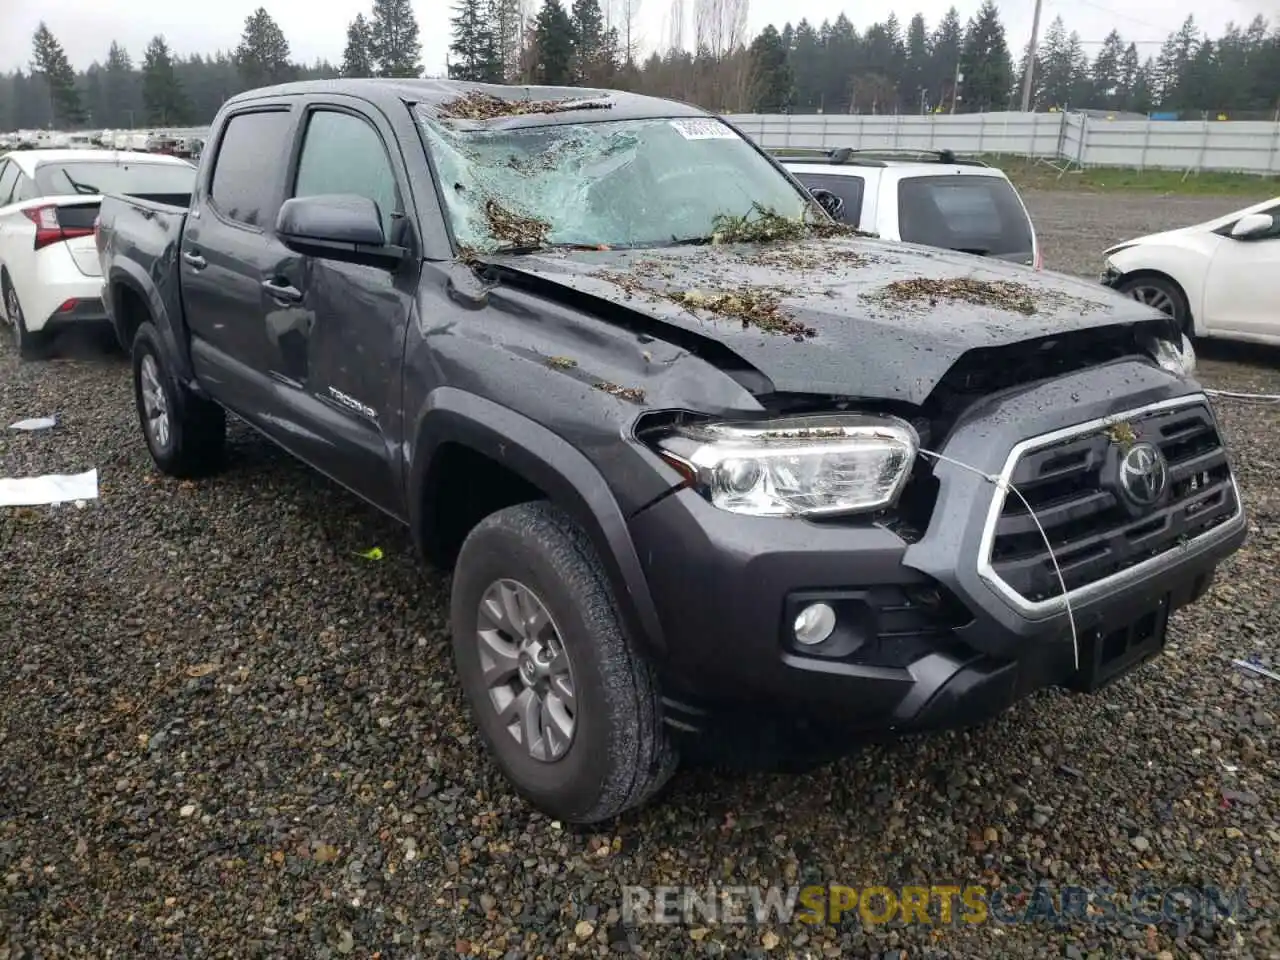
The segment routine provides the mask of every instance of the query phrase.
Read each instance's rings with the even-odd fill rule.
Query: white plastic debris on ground
[[[16,478],[0,477],[0,507],[48,505],[65,502],[94,499],[98,498],[98,474],[95,468],[83,473],[74,475],[48,475],[36,477]]]
[[[24,431],[36,431],[50,429],[56,426],[58,421],[53,417],[43,417],[39,418],[27,419],[11,424],[9,429]]]

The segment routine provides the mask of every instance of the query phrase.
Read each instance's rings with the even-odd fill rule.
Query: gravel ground
[[[1280,711],[1280,684],[1235,669],[1220,655],[1272,657],[1279,621],[1276,469],[1280,467],[1280,409],[1221,405],[1254,526],[1249,547],[1229,563],[1206,601],[1175,618],[1169,653],[1097,697],[1040,694],[981,730],[878,746],[804,777],[683,772],[659,802],[597,832],[577,832],[532,813],[508,791],[478,747],[453,680],[445,633],[447,582],[415,565],[407,536],[382,517],[240,428],[233,433],[233,466],[217,480],[179,484],[154,473],[136,428],[125,362],[103,354],[22,366],[0,347],[0,424],[58,411],[63,425],[47,434],[0,433],[0,467],[7,476],[100,469],[101,499],[86,506],[0,511],[0,957],[550,957],[634,952],[653,958],[715,956],[1074,957],[1279,956],[1280,793],[1273,740]],[[1246,885],[1253,913],[1237,922],[1100,925],[823,928],[620,924],[621,884],[1032,883],[1039,879],[1133,891],[1146,883]],[[1102,243],[1186,219],[1189,202],[1032,196],[1052,266],[1092,273]],[[1255,351],[1204,361],[1211,386],[1280,392],[1280,361]],[[1197,200],[1196,219],[1222,206]],[[381,562],[356,555],[376,544]]]

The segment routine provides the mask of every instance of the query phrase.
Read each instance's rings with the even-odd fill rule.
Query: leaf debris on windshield
[[[435,113],[441,119],[484,121],[494,119],[535,114],[548,114],[580,110],[611,109],[613,105],[610,100],[581,98],[550,100],[520,100],[503,98],[479,91],[473,91],[440,105]]]
[[[491,197],[484,202],[483,212],[491,235],[497,240],[517,247],[528,248],[540,248],[546,244],[547,236],[551,229],[551,224],[545,220],[524,216],[509,210]]]
[[[1052,295],[1013,281],[991,281],[968,278],[914,278],[892,282],[870,298],[902,303],[913,302],[925,302],[934,307],[939,300],[958,301],[978,306],[988,306],[1028,315],[1037,313],[1037,298]]]

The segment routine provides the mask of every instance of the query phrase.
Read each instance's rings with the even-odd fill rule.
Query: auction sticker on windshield
[[[715,120],[709,119],[677,119],[669,122],[685,139],[693,140],[704,139],[736,139],[736,134],[727,126]]]

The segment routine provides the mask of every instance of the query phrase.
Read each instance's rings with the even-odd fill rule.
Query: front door
[[[397,268],[356,264],[281,249],[271,280],[283,293],[274,297],[276,307],[266,317],[274,371],[280,383],[290,385],[287,399],[294,424],[289,445],[320,470],[389,512],[403,516],[405,508],[396,437],[401,436],[401,374],[406,333],[414,306],[419,270],[417,248],[404,204],[406,176],[396,154],[386,148],[393,134],[377,111],[359,102],[310,102],[299,131],[302,139],[288,197],[346,194],[367,197],[378,205],[387,242],[407,247],[412,252]]]
[[[1270,213],[1276,221],[1271,231],[1262,236],[1245,239],[1223,237],[1218,243],[1210,264],[1205,289],[1204,319],[1211,334],[1276,337],[1280,337],[1280,203],[1260,212]]]

